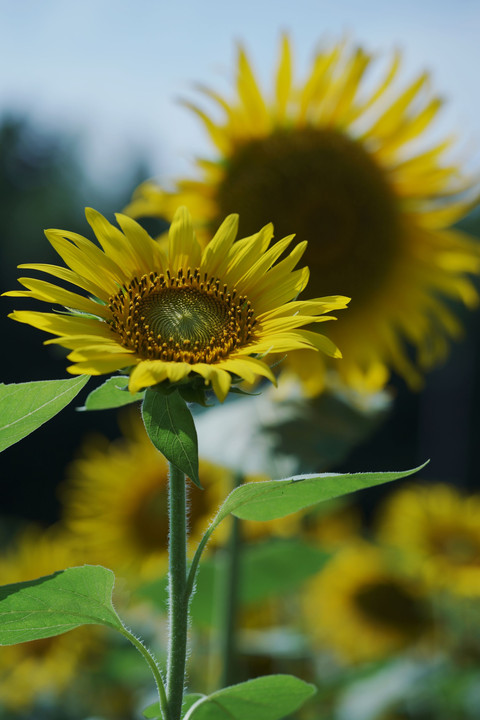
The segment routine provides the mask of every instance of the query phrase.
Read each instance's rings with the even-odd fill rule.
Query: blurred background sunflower
[[[290,39],[284,35],[276,74],[267,91],[262,92],[243,47],[238,50],[234,98],[227,99],[207,87],[203,93],[223,111],[220,121],[193,103],[187,103],[203,122],[215,148],[214,154],[197,161],[199,177],[177,181],[175,192],[166,192],[149,182],[140,186],[126,210],[136,217],[155,215],[171,220],[179,204],[191,207],[197,225],[206,239],[211,238],[220,217],[236,209],[240,214],[241,231],[248,234],[271,217],[279,237],[294,230],[299,239],[309,241],[306,258],[312,277],[302,297],[310,298],[341,291],[353,299],[350,311],[327,332],[342,349],[344,361],[334,367],[346,384],[362,391],[381,390],[393,369],[418,389],[422,372],[446,356],[448,338],[460,336],[460,326],[445,301],[454,299],[474,308],[479,300],[469,276],[480,271],[480,246],[470,237],[449,227],[475,205],[479,190],[475,180],[466,176],[458,162],[447,155],[452,139],[434,140],[431,125],[443,103],[431,90],[428,72],[421,74],[406,86],[399,81],[401,54],[394,53],[382,78],[371,84],[373,54],[351,43],[341,42],[317,50],[304,82],[295,79]],[[326,364],[315,352],[308,358],[290,352],[285,363],[302,379],[309,395],[324,389]],[[415,351],[410,360],[407,344]]]
[[[419,485],[405,487],[391,494],[380,515],[379,537],[384,544],[401,550],[420,576],[434,588],[444,590],[448,593],[468,597],[480,597],[480,494],[465,495],[449,484]]]
[[[377,547],[357,541],[346,546],[334,557],[322,572],[312,579],[306,588],[303,597],[306,626],[311,633],[313,642],[331,649],[340,661],[357,663],[388,657],[427,638],[433,627],[432,611],[427,595],[421,586],[397,571],[392,560]]]

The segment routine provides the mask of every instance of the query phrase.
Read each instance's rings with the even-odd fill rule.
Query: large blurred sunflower
[[[203,251],[197,241],[188,211],[183,207],[176,212],[169,234],[168,257],[140,225],[127,216],[116,215],[122,232],[94,210],[86,209],[87,218],[103,249],[76,233],[53,229],[46,232],[48,238],[70,269],[36,263],[20,266],[48,273],[87,292],[89,298],[44,281],[30,278],[19,279],[27,289],[5,293],[15,297],[27,297],[64,306],[68,311],[60,314],[16,310],[10,317],[59,336],[53,341],[72,351],[68,357],[74,363],[68,369],[71,373],[97,375],[126,368],[131,370],[129,385],[131,393],[164,381],[179,383],[194,377],[211,385],[220,400],[225,399],[235,375],[249,382],[263,376],[275,381],[271,369],[258,357],[270,352],[284,353],[294,349],[315,348],[340,358],[339,350],[325,336],[303,329],[304,325],[331,318],[323,313],[346,306],[347,298],[337,296],[300,302],[294,300],[308,282],[309,268],[293,270],[305,249],[304,241],[275,265],[293,239],[292,234],[269,248],[274,233],[271,223],[252,235],[236,242],[238,215],[229,215]]]
[[[61,489],[61,497],[63,504],[63,522],[72,539],[72,543],[81,549],[88,562],[102,564],[138,580],[157,577],[168,569],[167,547],[168,543],[168,463],[150,442],[139,419],[132,416],[123,419],[124,437],[112,443],[100,435],[87,441],[80,456],[70,466],[67,479]],[[189,540],[194,550],[213,515],[233,484],[232,475],[226,470],[201,459],[200,470],[204,491],[190,483],[189,488]]]
[[[379,548],[365,542],[358,542],[340,550],[328,564],[325,569],[309,582],[303,594],[304,618],[306,622],[306,630],[314,642],[331,649],[344,662],[361,662],[384,658],[428,636],[431,626],[429,606],[425,596],[411,580],[399,574]]]
[[[68,633],[44,639],[2,647],[0,654],[0,716],[2,706],[10,710],[24,710],[40,699],[59,695],[76,676],[81,664],[92,660],[92,654],[96,653],[99,641],[98,630],[90,628],[78,628]],[[83,564],[83,558],[75,553],[66,536],[54,529],[43,532],[35,527],[28,527],[11,547],[0,556],[0,585],[30,580],[62,570],[69,566]]]
[[[380,515],[379,536],[384,543],[400,549],[404,553],[411,570],[419,572],[432,588],[445,589],[454,594],[475,597],[480,597],[480,495],[463,496],[455,487],[444,484],[435,484],[428,486],[409,486],[392,493]]]
[[[422,372],[446,356],[449,339],[458,337],[462,328],[447,304],[453,299],[471,307],[477,304],[477,294],[468,275],[479,271],[479,246],[467,235],[450,227],[472,206],[473,184],[446,155],[452,140],[437,142],[426,134],[443,101],[431,93],[428,73],[423,73],[402,90],[393,89],[401,58],[396,52],[383,79],[372,82],[366,77],[374,56],[345,42],[317,51],[305,82],[294,83],[289,39],[284,38],[272,93],[262,94],[244,49],[238,51],[236,95],[230,100],[207,88],[199,88],[223,113],[219,120],[196,105],[186,103],[201,118],[216,149],[216,157],[198,160],[198,178],[178,180],[174,192],[166,192],[151,181],[140,186],[126,212],[136,217],[157,215],[171,220],[178,204],[189,204],[198,231],[206,242],[225,213],[240,212],[240,232],[249,234],[271,219],[280,237],[293,231],[310,242],[305,256],[313,277],[302,298],[340,292],[354,299],[350,311],[329,327],[328,335],[342,350],[345,360],[336,368],[347,385],[372,392],[384,386],[392,369],[403,376],[412,387],[419,387]],[[303,378],[306,390],[312,395],[322,390],[328,360],[317,353],[289,354],[288,364]]]

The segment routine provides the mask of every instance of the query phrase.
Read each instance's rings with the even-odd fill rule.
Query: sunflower
[[[411,580],[402,576],[393,568],[389,558],[377,546],[359,541],[340,550],[322,571],[309,582],[304,591],[303,600],[304,619],[307,633],[312,637],[313,642],[329,648],[344,662],[354,663],[382,659],[427,637],[431,628],[430,610],[426,596]]]
[[[139,187],[126,211],[133,216],[161,216],[170,220],[179,204],[189,204],[200,236],[207,242],[222,215],[234,210],[240,214],[240,233],[250,233],[270,219],[281,236],[294,230],[309,243],[305,258],[311,271],[311,281],[302,298],[339,291],[353,299],[352,308],[327,330],[330,338],[341,348],[345,359],[336,369],[346,384],[364,392],[383,388],[392,370],[403,376],[412,388],[419,388],[423,372],[446,356],[450,339],[461,335],[461,326],[448,305],[453,299],[473,308],[478,299],[469,274],[480,272],[479,245],[468,235],[449,227],[471,209],[477,188],[447,156],[452,140],[436,143],[426,135],[443,102],[431,92],[427,72],[399,91],[394,88],[402,57],[394,54],[383,79],[372,83],[367,76],[374,56],[345,42],[318,50],[304,83],[294,83],[290,42],[284,36],[273,91],[267,96],[261,92],[244,49],[238,51],[236,94],[231,101],[208,88],[199,88],[220,113],[219,119],[193,103],[186,103],[204,123],[217,155],[197,161],[197,178],[179,180],[171,193],[148,181]],[[322,391],[330,361],[317,353],[289,354],[287,366],[303,379],[305,389],[310,396]]]
[[[21,277],[20,282],[28,289],[4,293],[16,297],[29,297],[66,307],[67,313],[57,314],[27,311],[14,311],[9,317],[59,336],[47,342],[57,343],[72,351],[68,357],[73,363],[68,369],[73,374],[97,375],[124,369],[130,369],[129,389],[132,393],[164,381],[179,383],[195,377],[210,385],[220,400],[225,400],[234,376],[250,382],[262,376],[275,381],[272,371],[259,357],[271,352],[284,353],[294,349],[315,348],[340,358],[340,352],[326,336],[303,329],[306,324],[331,319],[326,313],[346,306],[347,298],[336,296],[308,301],[293,301],[308,281],[308,268],[293,270],[305,249],[305,241],[299,244],[276,265],[276,260],[286,252],[294,236],[286,237],[269,248],[274,232],[271,223],[255,234],[235,242],[239,216],[229,215],[203,251],[197,241],[188,211],[182,207],[175,213],[169,234],[168,257],[140,225],[127,216],[116,215],[120,231],[95,210],[87,209],[86,216],[103,250],[77,233],[57,230],[46,231],[46,236],[70,269],[39,263],[19,266],[48,273],[89,293],[87,297],[42,280]]]
[[[24,710],[42,697],[58,696],[77,676],[82,663],[91,662],[98,649],[99,635],[94,628],[78,628],[70,633],[0,648],[0,705],[11,710]],[[0,585],[23,582],[47,575],[73,565],[83,564],[84,560],[76,554],[66,536],[54,528],[46,532],[30,525],[17,539],[14,545],[0,556]]]
[[[454,487],[444,484],[436,484],[428,486],[407,486],[393,493],[380,513],[379,536],[383,542],[402,551],[411,569],[419,574],[434,589],[445,589],[454,594],[473,597],[480,597],[480,494],[464,496]]]
[[[71,465],[60,493],[63,506],[62,521],[71,536],[73,545],[81,549],[88,562],[102,564],[135,579],[151,579],[166,571],[168,566],[167,546],[168,536],[168,463],[150,442],[138,417],[129,415],[123,417],[124,436],[112,443],[102,436],[93,437],[86,441],[80,455]],[[232,475],[226,470],[201,459],[200,468],[203,490],[191,484],[189,491],[189,539],[190,547],[195,549],[217,508],[233,483]]]

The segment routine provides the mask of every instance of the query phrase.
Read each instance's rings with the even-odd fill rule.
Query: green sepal
[[[190,411],[185,401],[177,391],[170,392],[165,394],[155,387],[146,389],[142,409],[142,416],[148,436],[154,445],[166,458],[170,462],[191,479],[198,487],[202,488],[199,478],[198,443],[195,425]]]
[[[0,384],[0,452],[27,436],[56,415],[69,404],[86,384],[91,376],[81,375],[70,379],[58,380],[39,381],[16,384]]]
[[[186,402],[191,403],[196,403],[204,407],[210,407],[213,405],[207,402],[207,395],[204,383],[201,384],[193,383],[178,386],[178,391]]]
[[[84,406],[76,409],[82,411],[104,410],[122,407],[142,400],[144,397],[144,391],[132,394],[128,390],[129,376],[112,376],[100,386],[91,392],[87,397]]]
[[[256,720],[280,720],[295,711],[316,693],[316,688],[312,685],[290,675],[272,675],[258,678],[222,689],[198,700],[185,715],[184,720],[244,720],[248,718]]]
[[[248,392],[239,387],[232,385],[230,388],[229,393],[236,394],[244,396],[252,397],[256,397],[261,395],[261,393],[254,393]]]
[[[99,624],[123,631],[123,625],[112,604],[112,595],[115,577],[112,571],[100,566],[85,565],[81,567],[69,568],[34,580],[7,585],[0,587],[0,645],[9,645],[51,637],[61,634],[85,624]]]

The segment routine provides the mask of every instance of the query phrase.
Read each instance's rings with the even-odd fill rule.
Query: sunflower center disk
[[[232,211],[240,214],[240,236],[251,234],[269,221],[273,221],[277,238],[296,232],[298,240],[308,240],[309,244],[304,259],[312,272],[307,292],[310,297],[340,293],[354,298],[356,305],[371,295],[386,276],[398,252],[400,230],[399,215],[394,195],[383,172],[361,144],[334,130],[310,128],[279,130],[268,137],[251,141],[236,151],[227,164],[225,176],[218,190],[218,201],[221,218]]]
[[[212,363],[228,356],[234,349],[243,345],[250,337],[254,323],[253,312],[249,301],[245,297],[237,296],[235,289],[230,293],[226,285],[220,286],[220,281],[188,270],[186,274],[179,270],[178,276],[148,274],[135,279],[121,292],[111,298],[109,304],[112,313],[111,328],[120,338],[124,346],[135,351],[141,358],[192,363]]]
[[[424,629],[427,624],[426,606],[418,599],[409,594],[408,591],[393,581],[386,580],[367,585],[357,591],[353,598],[358,610],[370,620],[381,626],[391,629],[400,629],[405,635],[416,636]]]

